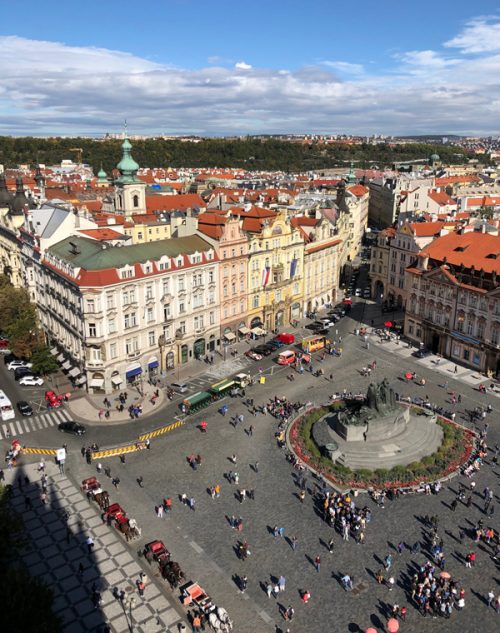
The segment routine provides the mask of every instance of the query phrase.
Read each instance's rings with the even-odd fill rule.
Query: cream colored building
[[[339,283],[339,248],[341,244],[341,240],[335,236],[335,232],[330,223],[318,212],[319,217],[314,218],[303,216],[292,217],[292,225],[298,228],[304,240],[304,267],[303,314],[314,311],[326,305],[334,304],[338,299]]]
[[[90,391],[107,393],[130,384],[138,384],[165,371],[172,372],[179,365],[214,351],[220,346],[219,327],[218,257],[213,248],[197,235],[143,245],[119,246],[80,237],[67,238],[45,251],[37,282],[45,292],[45,301],[39,304],[42,325],[47,334],[54,353],[64,357],[70,375],[80,384],[86,383]]]

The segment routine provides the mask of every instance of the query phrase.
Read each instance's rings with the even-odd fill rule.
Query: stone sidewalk
[[[156,413],[164,406],[170,402],[161,386],[155,387],[148,385],[144,392],[144,396],[141,396],[135,388],[123,389],[129,394],[124,409],[121,413],[115,408],[118,403],[118,394],[107,394],[92,395],[85,393],[80,393],[75,397],[70,399],[66,405],[74,416],[88,424],[96,424],[106,426],[123,423],[125,421],[133,422],[128,411],[128,406],[133,405],[142,405],[142,413],[140,418],[144,418]],[[111,402],[110,416],[107,420],[105,417],[99,418],[99,410],[107,410],[102,401],[106,398]],[[157,388],[159,395],[154,405],[150,400]]]
[[[412,356],[416,349],[414,346],[408,347],[407,343],[403,341],[396,342],[395,340],[387,341],[381,341],[379,336],[371,333],[368,333],[368,342],[384,349],[388,352],[394,353],[403,358],[409,358],[421,365],[423,369],[430,371],[439,372],[443,377],[443,387],[447,382],[450,391],[453,391],[453,381],[459,381],[477,389],[480,384],[487,384],[487,392],[500,398],[500,384],[496,387],[490,388],[492,381],[479,372],[468,367],[465,367],[448,359],[432,354],[420,359]],[[404,365],[402,365],[401,372],[405,371]]]
[[[40,577],[54,592],[54,611],[64,621],[63,630],[67,633],[101,633],[104,625],[108,623],[114,633],[124,633],[133,630],[138,633],[177,633],[181,630],[183,619],[182,613],[150,577],[153,567],[143,569],[127,547],[123,538],[113,528],[103,524],[97,504],[88,502],[84,495],[51,463],[46,463],[46,470],[48,477],[48,501],[45,506],[40,499],[39,475],[36,471],[38,465],[29,465],[5,472],[7,484],[13,484],[12,506],[22,517],[30,543],[22,552],[22,559],[32,575]],[[142,570],[148,574],[144,598],[139,597],[135,583]],[[95,582],[103,599],[97,610],[92,603],[92,587]],[[123,603],[114,597],[112,591],[114,587],[125,591],[126,597]],[[95,544],[93,552],[89,554],[86,540],[90,535]],[[27,475],[32,483],[19,485]],[[26,496],[31,500],[31,510],[26,506]],[[79,574],[80,563],[85,570]]]

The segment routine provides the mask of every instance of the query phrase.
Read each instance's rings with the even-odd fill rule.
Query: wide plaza
[[[498,468],[491,464],[492,451],[478,474],[470,508],[460,502],[454,512],[449,508],[462,481],[468,488],[472,480],[459,476],[446,483],[438,495],[410,495],[379,507],[363,492],[354,501],[372,510],[363,545],[351,538],[347,542],[323,520],[316,496],[323,484],[314,476],[294,470],[276,441],[277,419],[261,413],[254,416],[241,398],[227,399],[228,415],[219,415],[216,404],[187,418],[184,426],[151,442],[151,450],[131,454],[123,464],[117,457],[102,462],[121,480],[117,491],[103,473],[100,477],[114,500],[120,502],[142,527],[141,541],[130,544],[134,551],[155,538],[163,540],[188,577],[199,582],[216,602],[228,610],[238,632],[249,633],[289,630],[293,633],[317,633],[325,631],[363,631],[370,625],[383,632],[393,604],[409,608],[405,623],[400,621],[400,631],[478,631],[494,630],[499,616],[484,602],[489,591],[499,593],[496,578],[498,561],[492,559],[490,546],[474,542],[474,527],[481,518],[487,526],[498,527],[498,517],[484,514],[482,492],[487,485],[495,492],[493,506],[498,501]],[[494,393],[480,394],[476,387],[481,378],[470,371],[430,357],[419,361],[404,344],[379,344],[376,336],[366,341],[354,334],[360,322],[353,318],[343,318],[334,336],[342,338],[342,358],[327,356],[323,362],[316,353],[313,363],[324,370],[324,376],[318,378],[307,372],[290,381],[288,368],[265,369],[266,380],[245,390],[257,407],[276,395],[292,402],[326,403],[333,392],[366,390],[369,382],[387,377],[393,389],[403,396],[425,395],[436,404],[456,411],[456,420],[470,427],[465,411],[492,403],[487,441],[491,450],[498,441],[498,399]],[[411,576],[432,557],[429,547],[430,529],[425,525],[424,516],[439,516],[438,536],[443,539],[447,570],[465,591],[465,609],[453,611],[450,619],[423,617],[409,598]],[[80,456],[81,441],[70,440],[66,474],[76,483],[96,473],[96,464],[88,465]],[[85,442],[97,441],[102,446],[117,443],[127,425],[104,427],[97,425],[89,429]],[[393,590],[377,583],[374,577],[388,554],[393,556],[391,572],[396,582]],[[172,404],[153,418],[141,421],[141,430],[170,422],[179,411]],[[179,604],[179,592],[171,593],[154,568],[146,570],[173,602]],[[269,598],[265,589],[269,582],[274,583],[284,575],[287,590]],[[170,516],[158,519],[155,509],[167,496],[174,500]],[[237,557],[238,543],[247,540],[251,554],[244,562]],[[426,378],[425,388],[402,378],[407,371]],[[361,375],[360,369],[375,359],[378,364],[370,379]],[[410,546],[420,542],[420,553],[412,554],[408,548],[398,555],[397,546],[401,541]],[[464,559],[471,550],[476,552],[476,567],[466,569]],[[298,476],[305,474],[307,495],[301,503]],[[339,581],[347,573],[351,578],[355,589],[346,592]],[[189,455],[201,455],[201,466],[194,470],[186,460]],[[243,531],[232,529],[229,520],[233,516],[243,519]],[[283,620],[283,611],[291,605],[296,613],[291,623]],[[194,510],[179,501],[182,494],[195,500]],[[253,499],[240,500],[239,490],[253,490]],[[461,394],[461,403],[453,407],[450,403],[450,393]],[[219,498],[213,499],[209,489],[218,484],[222,490]],[[240,475],[237,486],[228,480],[229,471]],[[245,575],[248,589],[241,594],[238,582]],[[207,433],[201,433],[198,425],[203,419],[209,423]],[[307,605],[300,600],[304,589],[312,595]],[[240,413],[245,418],[237,426],[231,420]],[[313,563],[318,555],[322,559],[319,573]],[[283,536],[273,536],[274,527],[283,528]],[[255,374],[259,364],[250,365],[239,358]],[[327,545],[333,537],[334,543],[332,554]],[[352,316],[368,318],[358,310]],[[459,541],[459,529],[466,533]]]

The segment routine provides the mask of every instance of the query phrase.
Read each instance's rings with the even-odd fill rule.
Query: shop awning
[[[112,376],[111,379],[112,384],[114,385],[118,385],[122,383],[123,381],[122,377],[120,376]]]
[[[99,379],[93,378],[95,379],[91,379],[89,383],[89,387],[94,388],[101,388],[104,384],[104,379]]]
[[[248,327],[244,326],[242,327],[240,327],[238,331],[242,334],[245,335],[250,333],[250,329]]]
[[[153,369],[158,367],[159,365],[158,357],[154,356],[150,358],[148,362],[148,369]]]
[[[57,347],[54,347],[50,349],[50,354],[54,356],[56,356],[58,354],[58,350]]]
[[[68,372],[71,377],[75,377],[79,375],[81,373],[80,369],[76,367],[72,367],[69,372]]]
[[[224,338],[229,341],[231,341],[235,339],[236,337],[236,335],[232,332],[228,332],[224,334]]]
[[[71,368],[71,362],[68,360],[62,363],[62,365],[63,369],[68,370]]]
[[[59,354],[61,355],[57,356],[56,360],[59,362],[60,362],[64,361],[65,357],[64,354]]]
[[[266,334],[266,331],[259,327],[256,327],[252,328],[251,332],[256,335],[259,336]]]
[[[85,375],[81,375],[76,381],[76,384],[80,384],[78,385],[84,384],[87,380],[87,379]]]
[[[137,363],[133,363],[126,368],[126,378],[128,379],[133,378],[133,377],[142,373],[142,368],[140,364],[141,363],[135,362]]]

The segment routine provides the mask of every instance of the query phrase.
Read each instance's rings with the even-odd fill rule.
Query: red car
[[[50,408],[57,408],[61,406],[62,401],[64,397],[63,396],[59,396],[53,391],[49,390],[45,392],[45,399],[47,403],[47,407]]]
[[[285,344],[291,344],[295,343],[295,335],[290,333],[281,333],[275,337],[276,339],[277,340]]]

